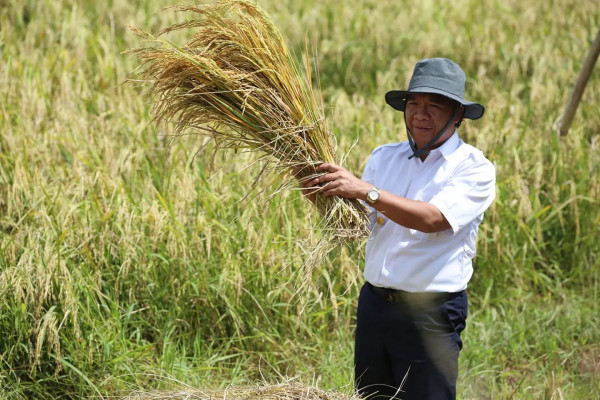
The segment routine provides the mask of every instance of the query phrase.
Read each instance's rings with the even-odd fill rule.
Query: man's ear
[[[462,122],[465,109],[464,106],[461,105],[460,110],[454,122],[455,127],[458,128],[461,124]]]
[[[462,120],[464,115],[465,109],[463,105],[461,105],[460,112],[459,111],[457,122],[463,121]]]

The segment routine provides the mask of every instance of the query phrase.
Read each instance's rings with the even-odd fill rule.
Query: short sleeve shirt
[[[473,273],[472,261],[476,251],[475,245],[479,226],[485,212],[495,197],[495,167],[478,149],[463,142],[456,132],[441,146],[433,150],[423,162],[418,157],[408,158],[412,153],[408,142],[389,144],[375,148],[365,167],[362,179],[390,193],[413,200],[428,202],[437,207],[452,227],[442,232],[426,233],[404,227],[391,221],[384,215],[374,210],[371,216],[371,234],[366,246],[364,278],[373,285],[415,292],[456,292],[465,289]]]

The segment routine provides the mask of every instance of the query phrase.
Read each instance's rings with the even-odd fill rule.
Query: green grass
[[[185,137],[169,145],[169,127],[153,125],[142,91],[120,83],[132,75],[134,60],[120,52],[143,44],[125,28],[130,24],[153,32],[182,18],[159,10],[168,3],[153,1],[54,1],[0,0],[0,396],[8,399],[110,397],[141,389],[169,389],[181,382],[200,388],[275,381],[288,375],[327,389],[351,391],[354,313],[362,276],[362,242],[334,250],[311,271],[303,267],[317,244],[317,215],[293,189],[269,196],[281,184],[277,176],[267,176],[263,189],[242,200],[261,168],[251,153],[215,152],[198,136]],[[484,151],[498,167],[498,196],[481,225],[474,275],[470,285],[470,311],[461,358],[460,399],[588,399],[600,396],[599,266],[600,194],[600,157],[598,147],[600,88],[597,65],[568,136],[557,140],[551,126],[563,108],[589,46],[600,25],[600,11],[595,0],[517,1],[478,2],[474,0],[405,2],[266,1],[261,3],[300,57],[308,35],[328,110],[328,118],[348,167],[359,174],[373,146],[405,138],[402,116],[384,105],[383,94],[390,89],[404,87],[418,58],[441,55],[455,59],[468,73],[468,96],[487,105],[484,119],[461,126],[461,136]]]

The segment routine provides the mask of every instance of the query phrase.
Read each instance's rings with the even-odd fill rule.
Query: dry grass
[[[340,392],[328,391],[315,387],[303,385],[294,381],[290,382],[273,385],[262,384],[254,386],[230,387],[223,389],[213,389],[215,390],[186,388],[180,390],[147,392],[139,391],[133,392],[121,400],[211,400],[215,399],[226,400],[356,400],[360,397],[353,396],[349,396]]]
[[[175,136],[191,132],[207,135],[216,141],[218,147],[260,151],[264,156],[261,161],[266,161],[255,183],[255,187],[265,171],[284,177],[296,170],[300,179],[315,175],[314,167],[323,162],[340,163],[335,153],[333,138],[325,121],[321,99],[317,99],[312,87],[311,66],[307,55],[305,59],[305,74],[297,66],[283,38],[270,19],[255,3],[244,0],[223,0],[214,4],[198,6],[176,6],[171,9],[189,13],[195,18],[166,28],[154,35],[132,27],[136,34],[153,42],[153,46],[128,51],[141,59],[143,68],[137,80],[132,81],[149,85],[148,94],[152,102],[155,120],[173,122]],[[365,237],[367,233],[366,207],[357,200],[317,197],[316,205],[324,219],[324,226],[334,237],[345,238]],[[165,38],[170,32],[193,30],[195,34],[183,45],[175,44]]]

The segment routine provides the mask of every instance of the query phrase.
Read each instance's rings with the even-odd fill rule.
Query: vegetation
[[[185,388],[210,389],[282,382],[292,376],[319,388],[351,394],[354,310],[362,278],[362,241],[335,248],[315,269],[302,268],[318,242],[317,215],[295,189],[279,190],[281,176],[262,175],[260,190],[245,198],[264,162],[257,154],[220,150],[195,134],[168,141],[174,127],[154,124],[143,91],[121,83],[133,76],[136,61],[120,53],[144,44],[127,30],[128,24],[153,32],[185,18],[179,13],[158,11],[169,4],[155,0],[66,1],[4,0],[0,2],[0,394],[8,399],[106,397]],[[557,139],[551,126],[562,110],[590,44],[600,26],[600,9],[595,0],[424,1],[418,2],[260,0],[300,61],[308,38],[310,63],[317,66],[329,124],[346,165],[359,174],[373,146],[405,138],[402,115],[383,104],[385,91],[406,86],[416,60],[433,56],[451,57],[466,69],[469,97],[486,105],[485,118],[461,125],[460,136],[484,151],[498,167],[498,196],[481,226],[459,377],[460,399],[586,399],[600,396],[599,232],[600,228],[600,154],[598,150],[600,77],[596,66],[568,136]]]
[[[143,60],[140,79],[130,81],[148,85],[157,120],[174,121],[176,134],[189,133],[203,134],[213,138],[218,147],[259,151],[265,153],[265,165],[262,170],[285,175],[295,171],[301,181],[316,177],[315,165],[325,162],[339,163],[332,144],[332,137],[324,118],[322,108],[312,89],[309,60],[306,56],[306,73],[302,74],[281,35],[268,16],[253,1],[229,0],[210,5],[173,7],[178,11],[187,13],[189,20],[163,29],[156,35],[133,29],[142,37],[153,42],[151,46],[128,51]],[[334,242],[368,237],[368,209],[356,199],[316,196],[315,204],[323,215],[324,227]],[[192,38],[184,44],[174,43],[165,38],[169,32],[194,29]],[[262,173],[255,181],[261,181]]]

